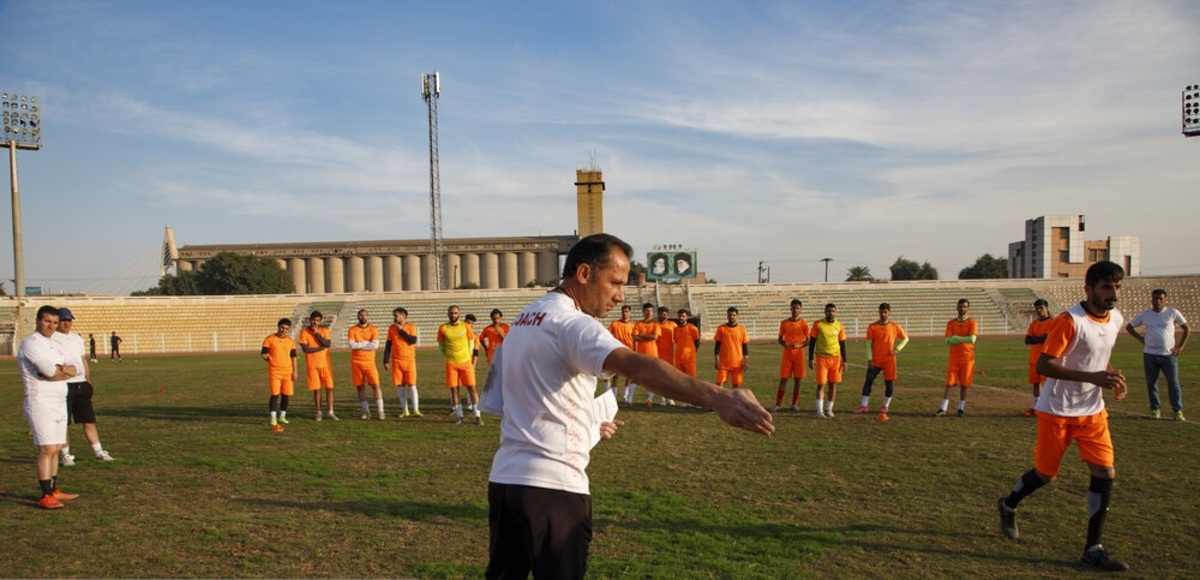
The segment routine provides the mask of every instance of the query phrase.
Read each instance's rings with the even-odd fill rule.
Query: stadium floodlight
[[[1188,85],[1183,91],[1181,97],[1182,119],[1182,132],[1185,137],[1191,137],[1200,136],[1200,84]]]
[[[13,241],[14,263],[14,295],[20,297],[25,295],[25,286],[23,262],[23,248],[20,217],[19,189],[16,150],[20,149],[37,150],[41,148],[41,107],[35,96],[4,92],[0,92],[0,120],[2,120],[4,144],[9,148],[12,201]],[[18,328],[14,336],[20,336]]]

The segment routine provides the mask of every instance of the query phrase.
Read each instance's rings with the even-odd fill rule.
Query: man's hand
[[[751,390],[747,389],[732,389],[720,391],[712,407],[719,417],[729,425],[755,433],[770,436],[775,429],[770,413],[759,404]]]
[[[1128,393],[1128,388],[1123,373],[1118,370],[1109,370],[1107,371],[1099,371],[1093,374],[1093,378],[1092,383],[1103,388],[1113,389],[1115,400],[1119,401],[1124,399]]]
[[[602,440],[610,439],[616,432],[618,428],[624,426],[624,422],[620,420],[615,419],[611,422],[600,422],[600,435]]]

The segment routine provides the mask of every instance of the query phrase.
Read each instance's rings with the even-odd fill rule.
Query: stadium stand
[[[490,309],[501,308],[510,323],[519,311],[545,292],[546,288],[503,289],[311,295],[174,297],[92,297],[82,296],[24,297],[19,307],[15,297],[0,298],[0,346],[4,354],[14,354],[13,336],[29,334],[37,307],[46,303],[72,308],[78,318],[75,328],[81,335],[96,334],[99,354],[108,356],[108,334],[115,330],[123,339],[122,354],[233,351],[256,351],[281,317],[293,317],[295,335],[311,310],[321,310],[330,323],[335,349],[346,349],[346,329],[356,322],[356,310],[369,309],[371,322],[383,331],[391,321],[391,309],[403,305],[420,331],[422,347],[432,347],[448,306],[458,304],[463,314],[474,313],[485,326]],[[824,303],[834,302],[851,338],[861,337],[867,325],[877,317],[877,304],[887,302],[893,306],[892,315],[912,336],[941,336],[959,298],[972,300],[972,316],[980,321],[981,334],[1006,335],[1023,334],[1032,314],[1032,302],[1039,297],[1048,299],[1054,314],[1082,298],[1082,279],[1003,279],[999,280],[921,281],[871,283],[650,285],[626,287],[626,302],[634,307],[637,319],[641,303],[649,302],[675,310],[686,306],[699,318],[702,335],[708,342],[716,325],[724,323],[726,308],[736,306],[752,340],[770,341],[776,338],[779,321],[787,315],[788,304],[793,297],[804,301],[804,317],[810,321],[820,317]],[[1149,306],[1149,292],[1156,287],[1168,290],[1169,302],[1190,320],[1200,320],[1200,275],[1126,278],[1120,307],[1129,318]],[[601,321],[606,325],[620,313],[615,311]]]

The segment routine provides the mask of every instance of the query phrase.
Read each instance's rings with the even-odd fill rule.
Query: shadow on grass
[[[243,406],[233,407],[227,406],[198,407],[194,406],[137,406],[133,407],[104,408],[102,417],[118,417],[168,421],[225,420],[236,423],[244,423],[242,419],[249,418],[261,419],[265,415],[265,411],[261,409],[253,409]]]
[[[448,519],[465,520],[486,523],[488,515],[486,507],[478,505],[379,500],[375,499],[359,501],[294,501],[244,498],[235,501],[260,506],[269,506],[305,510],[316,510],[343,513],[352,513],[375,517],[384,516],[398,517],[417,522]]]

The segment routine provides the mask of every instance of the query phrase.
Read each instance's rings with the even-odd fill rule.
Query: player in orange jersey
[[[809,369],[815,369],[817,417],[822,419],[835,417],[833,412],[837,384],[842,381],[842,376],[847,367],[848,354],[845,346],[846,334],[843,326],[836,318],[837,308],[835,304],[829,303],[824,306],[824,318],[813,323],[810,330],[810,336],[813,340],[808,356]]]
[[[495,350],[503,343],[504,338],[510,330],[510,325],[503,322],[503,314],[501,310],[497,309],[493,309],[490,313],[490,319],[492,323],[484,328],[479,334],[479,342],[485,351],[488,364],[491,364]]]
[[[416,385],[417,381],[417,368],[415,350],[418,339],[418,330],[414,324],[407,322],[408,311],[404,308],[398,307],[393,310],[393,324],[389,325],[384,351],[383,366],[390,371],[393,384],[397,389],[398,397],[402,406],[402,417],[422,417],[419,408],[419,397]],[[410,399],[412,407],[410,411]]]
[[[608,329],[611,334],[627,348],[634,349],[634,342],[633,337],[634,327],[634,323],[631,319],[631,306],[627,305],[623,305],[620,310],[620,318],[609,325]],[[617,380],[618,376],[614,375],[606,380],[606,387],[612,390],[616,388]],[[625,396],[621,396],[622,405],[627,406],[631,405],[631,400]],[[628,396],[629,378],[625,377],[624,384],[626,388],[626,394]]]
[[[381,389],[378,370],[375,360],[375,353],[379,345],[379,333],[376,327],[369,323],[367,310],[363,309],[357,312],[358,323],[348,329],[347,337],[351,352],[351,366],[352,382],[358,393],[361,411],[360,419],[367,420],[371,418],[369,401],[366,394],[365,386],[370,386],[374,394],[379,420],[385,419],[383,394]]]
[[[659,325],[654,318],[656,312],[652,303],[644,303],[642,307],[642,320],[635,322],[633,333],[634,349],[637,353],[656,358],[658,354],[657,342],[661,333]],[[631,382],[626,388],[626,394],[625,399],[627,403],[632,404],[635,396],[637,385]],[[647,401],[648,407],[652,402],[653,393]]]
[[[959,300],[957,304],[958,316],[947,323],[945,334],[945,343],[950,347],[948,363],[947,380],[942,403],[935,416],[945,416],[954,387],[958,386],[960,396],[957,411],[959,417],[964,417],[968,389],[973,385],[974,363],[974,346],[977,339],[978,326],[976,321],[968,317],[970,302],[965,298]]]
[[[1053,319],[1049,314],[1048,303],[1045,299],[1038,298],[1033,305],[1037,318],[1030,323],[1024,340],[1025,344],[1030,346],[1028,379],[1032,389],[1032,402],[1029,408],[1024,412],[1025,416],[1032,417],[1036,415],[1036,408],[1041,391],[1041,387],[1046,378],[1038,373],[1036,366],[1039,359]]]
[[[666,307],[660,306],[657,310],[657,323],[660,333],[656,343],[659,358],[673,367],[675,364],[675,341],[674,334],[678,324],[669,318],[670,310]],[[659,405],[675,406],[675,402],[659,395]],[[652,392],[647,401],[648,406],[653,400],[654,396]]]
[[[728,307],[727,312],[727,323],[718,327],[714,334],[714,367],[716,371],[716,378],[715,383],[722,387],[728,379],[734,389],[741,387],[744,381],[744,374],[748,367],[748,335],[744,327],[738,324],[739,312],[736,307]]]
[[[803,302],[794,298],[790,303],[790,317],[781,321],[777,341],[783,347],[779,374],[780,380],[776,395],[775,404],[771,411],[779,411],[785,394],[788,378],[793,379],[792,410],[799,411],[800,386],[802,379],[806,376],[805,349],[808,344],[809,325],[801,316]]]
[[[881,303],[878,308],[879,319],[868,326],[866,333],[868,348],[868,356],[866,376],[862,392],[861,404],[853,413],[867,413],[869,406],[869,401],[874,380],[882,373],[885,381],[885,396],[880,411],[882,415],[879,420],[885,420],[889,410],[894,391],[894,383],[897,378],[897,355],[908,343],[907,334],[899,324],[890,320],[891,304]]]
[[[700,343],[700,332],[697,326],[689,321],[690,313],[685,307],[678,310],[676,326],[674,333],[674,341],[675,347],[674,356],[675,368],[692,377],[697,376],[696,364],[697,354]]]
[[[338,420],[333,408],[333,394],[334,382],[329,351],[331,341],[329,329],[322,326],[323,314],[315,310],[310,313],[308,326],[301,330],[298,342],[300,348],[305,354],[307,389],[313,394],[315,411],[314,420],[322,421],[321,394],[324,390],[326,404],[326,417],[332,420]]]
[[[286,416],[289,398],[294,394],[294,383],[297,377],[295,341],[290,337],[291,320],[287,318],[278,320],[276,333],[267,336],[262,345],[260,357],[268,363],[268,373],[270,424],[273,428],[288,423]]]

